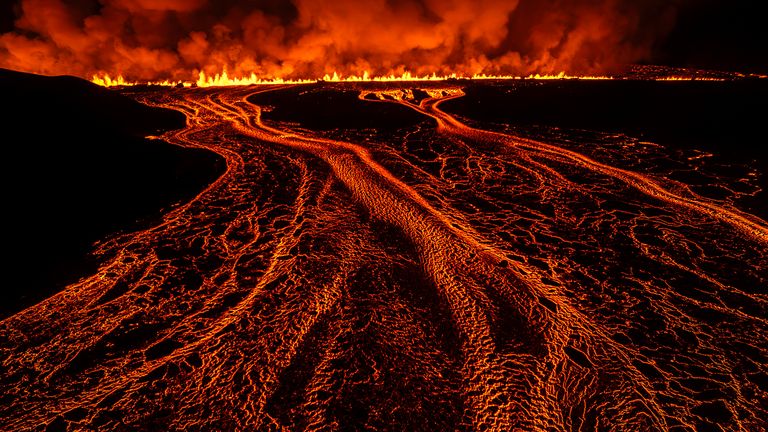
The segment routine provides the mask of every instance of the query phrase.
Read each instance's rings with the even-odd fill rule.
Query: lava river
[[[0,322],[0,430],[70,427],[74,430],[528,430],[764,430],[768,419],[768,271],[768,224],[727,202],[703,197],[682,183],[624,167],[568,147],[486,129],[450,114],[440,104],[465,95],[459,87],[359,89],[359,104],[394,104],[424,116],[424,122],[386,136],[377,132],[309,131],[296,124],[263,121],[259,95],[284,90],[285,86],[169,90],[136,94],[142,102],[185,112],[189,127],[161,137],[177,145],[209,149],[227,158],[227,172],[190,202],[176,206],[151,229],[114,236],[97,245],[103,264],[98,271],[43,302]]]

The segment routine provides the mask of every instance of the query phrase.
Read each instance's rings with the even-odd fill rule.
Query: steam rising
[[[655,0],[305,0],[280,1],[276,0],[99,0],[21,0],[15,31],[0,35],[0,67],[46,74],[72,74],[87,77],[100,73],[119,74],[134,80],[194,79],[200,71],[211,75],[226,70],[232,76],[255,75],[265,78],[314,78],[329,74],[360,75],[366,71],[373,75],[399,75],[406,71],[420,75],[472,74],[589,73],[610,71],[647,57],[654,42],[671,27],[675,2]]]

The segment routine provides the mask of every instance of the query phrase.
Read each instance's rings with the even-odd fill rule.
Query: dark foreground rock
[[[74,281],[97,264],[90,254],[93,243],[115,232],[134,229],[157,221],[163,210],[177,202],[191,198],[224,171],[223,159],[208,151],[182,148],[144,137],[184,127],[186,118],[178,112],[144,106],[129,98],[74,77],[45,77],[0,70],[0,91],[4,111],[10,113],[2,119],[2,161],[4,234],[2,246],[8,259],[3,264],[3,282],[0,291],[0,318],[32,305]]]

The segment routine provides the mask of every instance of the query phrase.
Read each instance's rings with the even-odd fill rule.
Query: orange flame
[[[326,74],[322,78],[310,79],[262,78],[253,73],[248,76],[231,77],[225,69],[221,74],[208,75],[204,72],[199,72],[197,81],[174,81],[170,80],[141,82],[127,80],[121,75],[117,75],[114,79],[110,74],[93,75],[91,82],[104,87],[119,87],[141,85],[161,86],[210,87],[291,84],[306,84],[320,81],[327,82],[414,82],[456,80],[460,79],[477,80],[602,80],[633,79],[630,77],[620,77],[596,75],[570,75],[564,72],[557,74],[533,74],[526,76],[477,74],[466,76],[456,74],[444,75],[416,75],[406,71],[399,75],[393,74],[381,76],[372,76],[367,70],[359,75],[351,75],[345,76],[338,73]],[[657,81],[726,81],[728,78],[699,76],[672,75],[668,76],[646,78]],[[759,78],[766,78],[762,76],[755,76]]]
[[[192,84],[186,83],[182,81],[169,81],[171,80],[142,82],[132,81],[126,81],[122,75],[119,75],[113,79],[109,74],[104,74],[101,76],[97,75],[93,75],[91,82],[98,85],[106,87],[116,87],[129,86],[142,85],[165,86],[176,86],[180,84],[188,87]]]
[[[207,76],[205,73],[201,71],[195,84],[199,87],[241,86],[250,85],[275,84],[302,84],[314,82],[317,80],[288,80],[280,78],[269,79],[265,79],[258,77],[252,72],[250,76],[244,77],[235,77],[233,78],[229,77],[225,69],[221,74],[217,74],[213,76]]]
[[[610,80],[615,78],[608,76],[575,76],[569,75],[564,72],[560,72],[559,74],[555,75],[546,75],[534,74],[530,75],[525,79],[544,80],[557,80],[561,79],[568,80]]]
[[[725,78],[709,77],[697,77],[693,76],[689,77],[685,76],[670,76],[668,77],[664,77],[656,78],[657,81],[725,81]]]
[[[91,80],[95,84],[106,87],[116,87],[142,85],[167,86],[189,86],[209,87],[259,85],[288,84],[305,84],[319,81],[330,82],[402,82],[441,81],[452,79],[495,80],[520,80],[524,79],[533,80],[610,80],[615,78],[608,76],[575,76],[569,75],[564,72],[554,75],[545,75],[535,74],[525,77],[509,75],[497,75],[477,74],[470,76],[463,76],[455,74],[445,75],[438,75],[434,73],[430,75],[416,75],[406,71],[399,75],[391,74],[383,76],[371,76],[368,70],[359,75],[344,76],[337,73],[327,74],[317,79],[302,79],[262,78],[253,73],[248,76],[238,77],[230,77],[225,69],[221,74],[208,75],[201,71],[196,82],[174,81],[167,80],[143,82],[126,80],[121,74],[114,78],[108,74],[94,75]]]

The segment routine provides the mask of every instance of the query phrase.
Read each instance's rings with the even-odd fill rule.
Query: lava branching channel
[[[361,90],[361,104],[403,105],[423,120],[394,132],[307,131],[294,124],[263,121],[258,95],[281,90],[281,86],[169,90],[138,94],[142,102],[183,111],[189,126],[162,138],[177,145],[209,149],[226,158],[228,171],[193,200],[172,210],[154,228],[114,237],[98,246],[104,262],[99,271],[43,302],[0,322],[1,430],[22,430],[44,425],[77,428],[207,430],[694,430],[760,430],[768,421],[766,284],[768,263],[768,227],[765,222],[725,202],[701,197],[683,184],[589,156],[574,149],[473,126],[439,108],[443,101],[464,96],[460,88]]]

